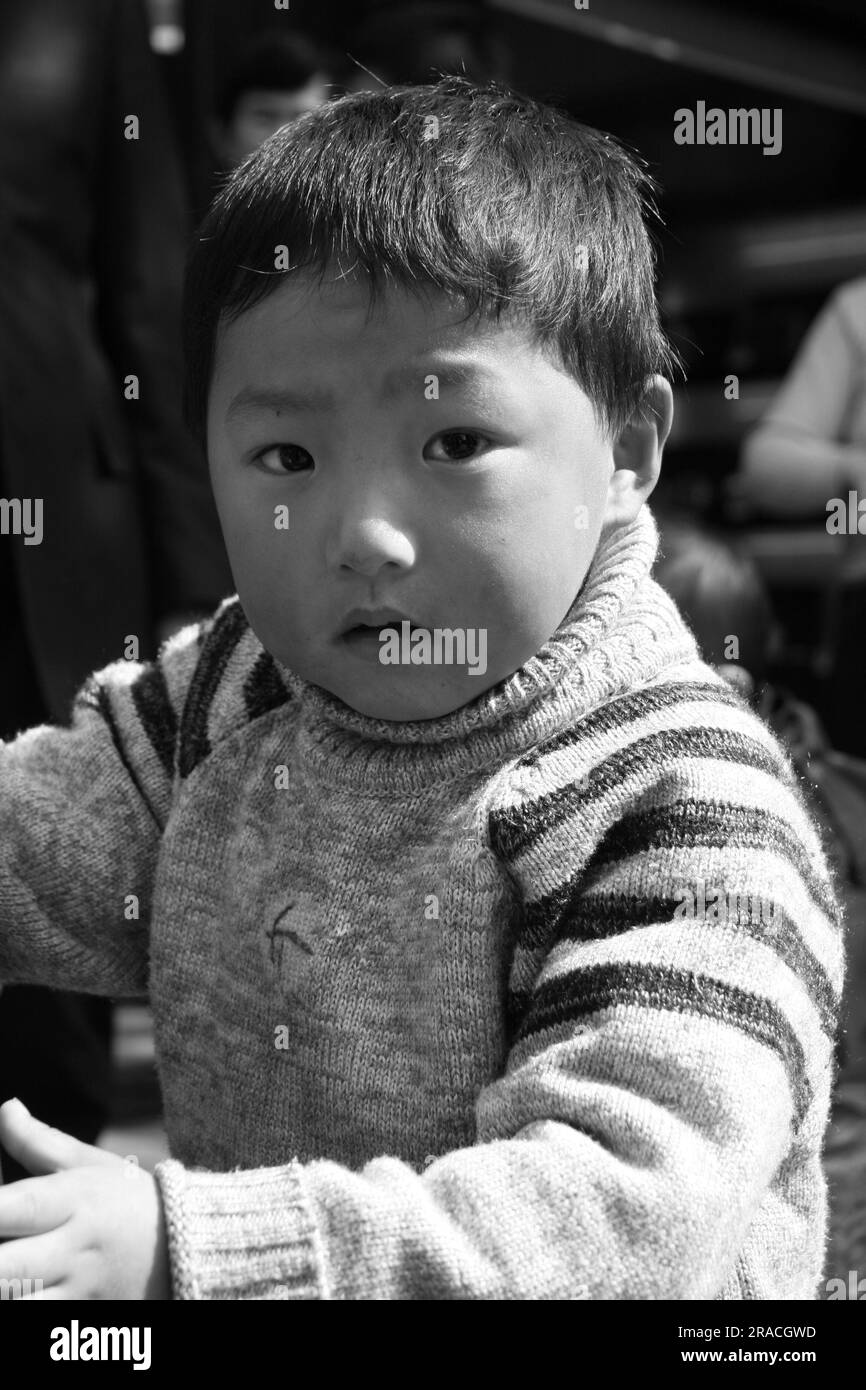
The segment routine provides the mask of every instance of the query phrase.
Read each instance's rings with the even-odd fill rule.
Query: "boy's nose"
[[[384,565],[393,564],[404,570],[411,569],[415,562],[415,548],[407,533],[382,517],[370,517],[350,522],[344,522],[330,544],[327,558],[330,567],[351,569],[367,577],[373,577]]]

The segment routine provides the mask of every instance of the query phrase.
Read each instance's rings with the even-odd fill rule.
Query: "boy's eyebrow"
[[[417,391],[422,400],[427,376],[437,377],[438,387],[470,386],[496,382],[498,377],[496,373],[479,364],[470,362],[434,362],[419,366],[404,364],[388,373],[383,382],[382,398],[388,400]],[[334,395],[324,388],[312,387],[303,389],[283,388],[261,388],[246,386],[235,395],[227,408],[225,418],[227,423],[240,415],[259,410],[269,410],[275,413],[284,412],[326,411],[334,407]]]
[[[225,418],[227,424],[239,416],[260,410],[299,412],[329,409],[333,404],[332,394],[318,387],[302,391],[285,388],[261,388],[246,386],[233,397],[227,408]]]

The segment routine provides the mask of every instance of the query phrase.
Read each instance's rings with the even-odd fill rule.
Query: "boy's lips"
[[[383,607],[374,609],[353,608],[346,616],[340,628],[339,637],[346,637],[351,634],[374,631],[377,636],[383,628],[398,626],[404,621],[409,621],[414,629],[417,626],[409,616],[391,607]]]
[[[380,664],[380,654],[382,647],[381,632],[387,628],[395,628],[400,631],[402,622],[409,622],[414,632],[419,628],[404,612],[391,608],[385,607],[374,609],[353,609],[345,616],[337,640],[356,656],[368,662]]]

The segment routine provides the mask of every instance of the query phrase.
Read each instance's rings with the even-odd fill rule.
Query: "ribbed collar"
[[[430,720],[399,722],[367,717],[278,662],[279,673],[301,706],[298,733],[305,765],[317,780],[380,792],[428,789],[433,781],[456,780],[502,763],[567,728],[604,702],[649,680],[674,661],[695,659],[698,649],[673,604],[649,576],[658,550],[658,530],[651,512],[644,506],[635,521],[602,537],[580,592],[564,620],[539,652],[513,674],[452,713]]]

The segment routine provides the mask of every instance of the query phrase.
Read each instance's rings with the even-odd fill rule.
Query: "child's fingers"
[[[13,1159],[34,1175],[47,1174],[63,1169],[97,1165],[116,1165],[123,1162],[119,1157],[82,1142],[37,1120],[19,1100],[10,1100],[0,1107],[0,1141]]]
[[[54,1183],[45,1178],[32,1178],[19,1181],[0,1188],[0,1241],[7,1241],[20,1237],[37,1235],[51,1231],[65,1223],[72,1213],[69,1190],[63,1183]],[[0,1272],[6,1247],[0,1243]]]
[[[0,1287],[11,1292],[13,1297],[38,1293],[61,1282],[71,1274],[70,1263],[72,1258],[68,1247],[54,1231],[46,1234],[18,1240],[12,1240],[0,1245]]]

